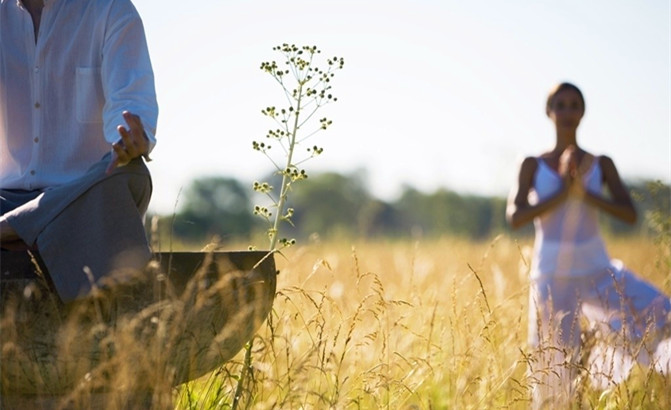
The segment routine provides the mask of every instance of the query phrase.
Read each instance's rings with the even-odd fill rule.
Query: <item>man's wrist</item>
[[[151,143],[151,141],[148,136],[145,130],[143,130],[143,135],[148,145],[147,152],[146,152],[141,155],[145,161],[146,162],[151,162],[152,160],[149,155],[149,151]]]

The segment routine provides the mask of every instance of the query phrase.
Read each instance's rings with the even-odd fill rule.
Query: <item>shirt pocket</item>
[[[76,97],[76,115],[78,123],[102,123],[102,112],[104,104],[104,95],[101,77],[101,69],[96,67],[77,67],[76,72]]]

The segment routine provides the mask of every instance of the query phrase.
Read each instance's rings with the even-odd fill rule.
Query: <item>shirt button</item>
[[[38,143],[39,141],[39,137],[35,137],[34,140],[35,143]]]
[[[31,170],[30,173],[31,175],[35,175],[35,170]]]
[[[37,67],[34,67],[34,73],[39,73],[39,69],[40,71],[39,67],[35,66]]]
[[[35,102],[34,107],[36,108],[40,108],[40,104],[39,102]]]

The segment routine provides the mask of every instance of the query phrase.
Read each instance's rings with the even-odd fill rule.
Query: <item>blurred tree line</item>
[[[387,202],[372,196],[359,172],[347,175],[328,172],[312,176],[301,183],[300,188],[290,194],[289,206],[295,209],[293,217],[294,226],[284,225],[282,235],[300,240],[315,234],[323,238],[338,236],[374,238],[431,237],[450,235],[481,241],[510,230],[505,221],[506,198],[465,195],[443,188],[430,193],[422,192],[410,186],[403,187],[401,195],[395,201]],[[265,222],[252,214],[253,205],[263,201],[247,184],[232,178],[220,177],[203,177],[192,182],[181,196],[181,205],[174,215],[157,215],[159,232],[172,234],[175,240],[187,243],[201,243],[210,241],[215,235],[221,241],[246,240],[269,228]],[[628,182],[639,214],[638,222],[632,226],[604,216],[602,222],[605,231],[615,235],[632,234],[656,235],[660,229],[667,229],[670,222],[671,192],[669,185],[650,181]],[[517,236],[531,235],[534,229],[530,224],[516,232]],[[273,178],[267,178],[272,185],[278,185]]]

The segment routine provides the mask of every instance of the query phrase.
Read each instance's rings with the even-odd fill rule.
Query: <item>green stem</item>
[[[253,339],[246,344],[245,350],[245,355],[240,377],[237,384],[235,393],[231,409],[237,410],[242,393],[243,387],[246,377],[248,373],[251,369],[251,353],[252,349]]]
[[[288,149],[286,166],[283,174],[281,190],[270,241],[270,250],[275,251],[277,244],[279,225],[284,213],[284,208],[288,194],[289,179],[290,175],[285,171],[291,167],[293,154],[296,141],[296,137],[299,125],[299,117],[301,110],[301,103],[303,82],[299,82],[298,87],[298,96],[296,108],[296,113],[294,119],[294,123],[290,138],[290,143]]]

